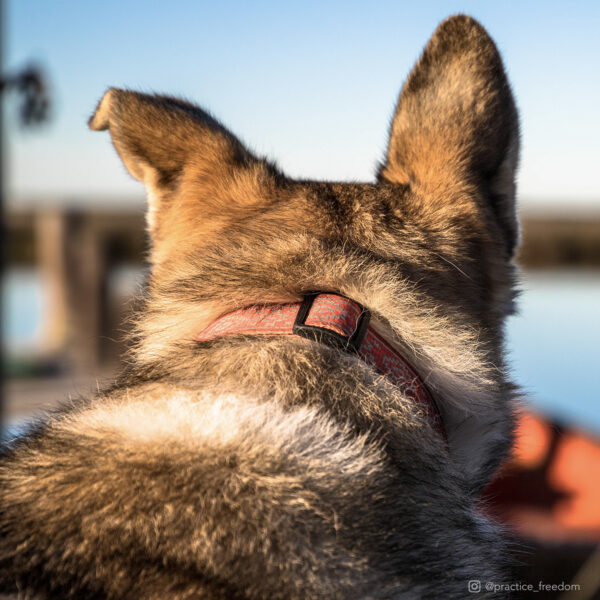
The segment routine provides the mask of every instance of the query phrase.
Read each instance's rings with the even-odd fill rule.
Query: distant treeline
[[[531,214],[522,216],[522,241],[518,255],[518,263],[525,268],[537,269],[548,268],[600,268],[600,213],[572,216]],[[63,234],[67,240],[82,228],[95,231],[104,253],[110,254],[112,261],[141,262],[147,249],[144,231],[144,219],[141,210],[121,210],[115,211],[106,210],[92,211],[68,211],[64,213]],[[5,247],[7,264],[32,264],[37,262],[39,239],[44,237],[45,222],[44,211],[28,210],[5,213],[5,229],[7,236]]]
[[[584,216],[584,215],[570,217],[554,215],[550,216],[526,216],[522,218],[522,242],[518,255],[518,261],[523,267],[532,269],[547,268],[568,268],[573,267],[600,268],[600,214]]]

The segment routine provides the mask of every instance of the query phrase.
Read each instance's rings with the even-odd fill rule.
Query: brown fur
[[[517,239],[513,178],[518,156],[518,124],[514,102],[495,46],[481,26],[469,17],[455,16],[441,24],[403,87],[391,128],[388,152],[375,185],[292,181],[244,148],[236,138],[200,108],[177,99],[113,89],[106,93],[89,124],[94,130],[108,130],[127,168],[148,187],[152,271],[144,307],[136,323],[130,369],[114,389],[56,414],[33,433],[8,446],[0,475],[4,489],[0,507],[0,582],[53,598],[463,598],[470,579],[501,581],[503,544],[497,530],[478,513],[476,495],[503,457],[510,440],[513,389],[503,362],[503,321],[512,309],[514,272],[511,260]],[[236,337],[197,344],[193,337],[221,313],[250,304],[295,300],[312,289],[338,291],[370,308],[376,328],[412,362],[439,403],[449,440],[449,449],[402,390],[355,357],[306,339]]]

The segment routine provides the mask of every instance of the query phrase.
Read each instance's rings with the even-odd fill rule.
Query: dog
[[[465,598],[470,580],[500,582],[506,573],[506,544],[499,528],[486,517],[478,495],[510,448],[516,392],[503,357],[503,320],[514,311],[516,269],[512,263],[519,236],[515,205],[515,175],[519,151],[518,114],[499,53],[482,25],[460,14],[439,25],[404,84],[391,122],[388,148],[373,184],[292,181],[271,163],[252,154],[234,135],[197,105],[171,97],[110,88],[88,123],[93,131],[108,131],[125,167],[147,187],[151,270],[143,306],[135,323],[130,362],[114,387],[58,410],[4,447],[0,479],[0,581],[5,592],[18,591],[26,598],[147,599]]]

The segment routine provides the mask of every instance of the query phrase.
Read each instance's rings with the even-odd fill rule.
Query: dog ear
[[[391,126],[387,156],[379,171],[379,180],[410,186],[434,209],[452,210],[464,205],[465,194],[475,186],[484,200],[483,210],[492,215],[502,232],[508,252],[512,257],[519,236],[515,206],[515,175],[519,151],[518,115],[500,56],[492,40],[481,25],[470,17],[458,15],[446,20],[438,27],[409,76],[401,92]]]
[[[212,117],[197,106],[172,97],[145,94],[113,88],[107,91],[89,121],[90,128],[96,131],[109,130],[114,144],[126,167],[133,176],[145,184],[148,194],[148,226],[155,238],[162,205],[176,191],[180,203],[184,179],[193,179],[193,188],[201,191],[194,196],[197,204],[201,202],[201,196],[215,200],[219,195],[219,188],[227,187],[224,182],[237,170],[258,162],[233,135]]]

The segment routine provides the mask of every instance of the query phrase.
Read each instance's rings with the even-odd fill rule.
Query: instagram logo
[[[468,583],[468,591],[471,593],[479,593],[481,590],[481,581],[477,580],[470,580]]]

